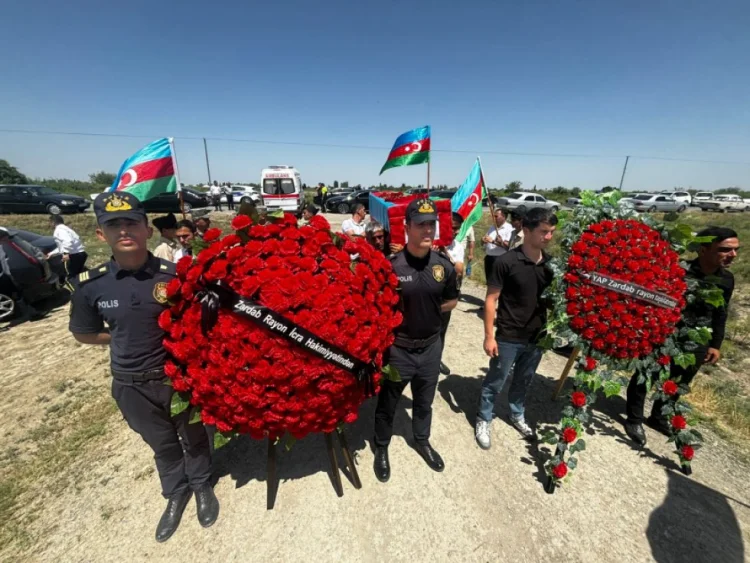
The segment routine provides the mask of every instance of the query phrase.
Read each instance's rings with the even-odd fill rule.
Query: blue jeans
[[[526,393],[542,357],[543,350],[533,343],[520,343],[506,342],[498,340],[498,355],[490,359],[488,372],[483,381],[477,418],[491,423],[494,407],[495,397],[502,389],[513,366],[513,376],[509,392],[509,403],[511,418],[515,420],[524,417],[525,401]]]

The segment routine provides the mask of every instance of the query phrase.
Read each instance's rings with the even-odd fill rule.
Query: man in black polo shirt
[[[490,427],[493,415],[495,398],[502,388],[513,366],[513,379],[509,391],[510,421],[526,440],[535,440],[536,434],[526,422],[524,417],[526,393],[542,356],[542,350],[535,343],[546,322],[546,306],[540,296],[553,279],[553,273],[547,266],[549,257],[544,251],[551,240],[557,224],[557,218],[551,211],[536,208],[529,211],[523,221],[524,240],[522,245],[497,258],[487,279],[484,323],[485,327],[484,350],[490,359],[488,372],[483,381],[475,429],[476,440],[483,449],[490,449]]]
[[[166,352],[162,344],[165,332],[158,326],[158,316],[168,307],[166,287],[176,274],[175,265],[148,252],[147,241],[152,234],[142,203],[129,193],[108,192],[99,195],[93,203],[98,224],[96,236],[111,247],[112,259],[103,265],[82,273],[71,281],[72,296],[69,328],[76,340],[85,344],[109,345],[113,379],[112,394],[127,423],[152,448],[164,496],[169,501],[156,529],[156,541],[164,542],[177,530],[183,511],[195,491],[198,519],[203,527],[211,526],[218,517],[219,505],[209,482],[211,474],[211,454],[206,430],[201,423],[189,424],[190,408],[172,418],[169,409],[173,392],[164,373]]]
[[[408,241],[405,249],[391,257],[393,268],[400,282],[403,322],[397,330],[396,339],[383,361],[397,370],[401,381],[395,382],[384,380],[381,385],[375,416],[374,442],[375,446],[374,472],[381,482],[386,482],[390,476],[388,448],[393,432],[393,420],[398,402],[406,386],[410,383],[413,397],[412,425],[416,449],[431,469],[439,472],[444,469],[444,461],[429,443],[433,401],[438,380],[441,351],[440,337],[442,314],[453,309],[457,305],[458,292],[454,267],[448,259],[431,250],[436,233],[437,213],[433,203],[427,199],[411,201],[407,208],[405,227]]]
[[[738,253],[740,245],[737,233],[732,229],[720,227],[709,227],[697,233],[697,237],[713,237],[712,242],[701,244],[697,258],[690,262],[686,277],[717,285],[723,292],[724,306],[715,307],[699,299],[687,304],[683,312],[682,323],[689,327],[702,326],[709,318],[712,331],[711,341],[706,345],[699,346],[694,352],[696,363],[685,368],[672,363],[670,367],[670,378],[679,378],[680,383],[689,385],[703,364],[715,365],[721,357],[720,350],[725,334],[728,306],[734,290],[734,276],[728,269]],[[628,436],[640,446],[644,446],[647,440],[642,424],[644,420],[644,408],[647,392],[646,383],[638,384],[639,375],[637,372],[631,379],[627,391],[627,418],[624,427]],[[660,401],[655,401],[646,424],[657,430],[668,435],[670,431],[669,425],[661,411],[664,404]]]

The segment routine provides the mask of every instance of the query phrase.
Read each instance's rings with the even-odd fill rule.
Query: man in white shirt
[[[209,193],[216,211],[222,211],[221,202],[222,188],[219,186],[217,181],[214,181],[213,185],[210,186]]]
[[[485,257],[484,262],[486,278],[489,278],[493,266],[496,259],[507,252],[509,244],[513,231],[512,225],[507,222],[506,214],[504,210],[496,207],[494,217],[494,224],[489,230],[482,240],[485,246]]]
[[[356,204],[354,207],[351,219],[345,220],[342,224],[342,232],[350,237],[364,237],[365,233],[365,226],[364,221],[366,217],[367,213],[363,204]]]
[[[84,271],[87,258],[83,243],[75,231],[66,225],[61,215],[51,215],[49,220],[57,247],[57,252],[62,256],[62,260],[65,267],[66,274],[66,278],[70,278],[79,274]]]

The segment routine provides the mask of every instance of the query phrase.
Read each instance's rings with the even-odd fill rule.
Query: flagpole
[[[497,225],[497,221],[495,215],[495,210],[494,206],[492,202],[491,195],[488,188],[487,191],[487,196],[489,208],[490,209],[493,223],[495,226],[496,230],[499,230],[499,226]],[[481,177],[484,183],[484,178],[483,169],[481,164],[481,160],[479,156],[477,156],[477,160],[479,164]],[[486,188],[486,182],[485,185]]]
[[[170,145],[172,156],[173,165],[177,187],[178,194],[180,203],[180,210],[184,220],[186,216],[184,209],[184,202],[183,193],[181,187],[178,165],[177,166],[176,150],[174,144],[174,138],[170,137],[168,140]]]
[[[430,185],[430,160],[428,156],[427,167],[427,183],[426,188],[427,186],[427,194],[429,197]]]

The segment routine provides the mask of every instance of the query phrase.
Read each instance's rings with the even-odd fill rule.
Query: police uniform
[[[211,462],[209,440],[204,426],[199,423],[189,424],[190,408],[173,417],[169,412],[173,390],[164,374],[166,351],[162,344],[164,332],[158,325],[158,316],[168,307],[166,286],[176,275],[175,264],[149,254],[146,262],[136,271],[122,269],[115,259],[81,274],[72,280],[72,296],[69,329],[73,334],[95,334],[106,332],[105,323],[111,336],[110,351],[113,396],[126,422],[152,448],[164,497],[170,500],[157,532],[157,540],[164,541],[174,532],[192,491],[196,491],[199,512],[203,503],[203,525],[210,520],[205,512],[218,515],[218,503],[210,490]],[[95,199],[94,208],[99,225],[118,218],[145,219],[142,204],[130,194],[104,193]]]
[[[415,257],[405,249],[390,258],[394,271],[399,280],[403,313],[403,322],[397,330],[394,344],[387,352],[383,363],[395,368],[401,380],[397,383],[385,379],[382,383],[375,415],[375,433],[374,442],[377,448],[384,449],[388,447],[393,431],[393,420],[398,402],[406,386],[410,384],[413,397],[412,424],[414,438],[421,455],[426,456],[419,447],[429,446],[432,406],[438,380],[441,351],[441,306],[443,302],[457,299],[456,272],[450,260],[431,250],[424,258]],[[437,217],[434,207],[429,200],[416,200],[407,207],[406,218],[414,222],[436,221]],[[442,470],[442,460],[436,455],[435,465],[425,458],[433,469]],[[376,474],[382,482],[389,476],[378,473],[378,452],[376,452]]]

